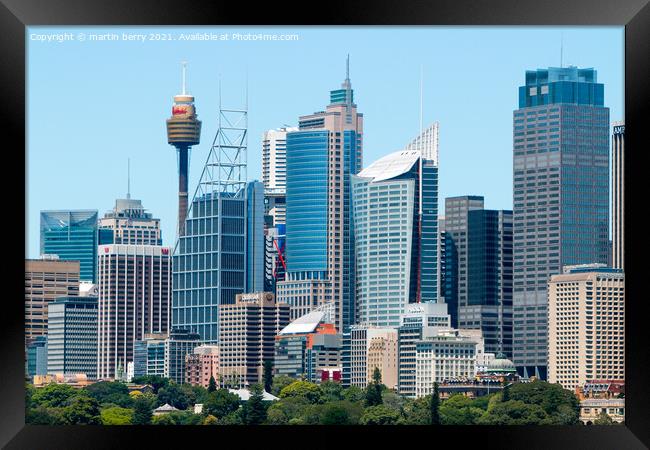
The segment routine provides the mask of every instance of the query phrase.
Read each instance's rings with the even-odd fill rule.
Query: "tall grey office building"
[[[513,278],[512,249],[513,241],[512,210],[485,210],[483,196],[460,196],[445,199],[445,242],[444,251],[445,269],[444,280],[446,287],[445,298],[453,327],[464,329],[481,329],[485,344],[485,352],[494,353],[504,353],[510,358],[512,354],[512,288]]]
[[[604,106],[604,85],[597,82],[596,69],[581,69],[572,66],[526,71],[525,84],[519,88],[519,109],[514,111],[513,174],[514,264],[513,285],[513,361],[522,375],[547,378],[547,314],[548,308],[547,285],[550,275],[562,273],[562,266],[591,263],[608,263],[609,189],[609,108]]]
[[[612,147],[612,238],[613,268],[617,268],[624,269],[624,143],[625,127],[624,122],[614,122],[613,126]]]

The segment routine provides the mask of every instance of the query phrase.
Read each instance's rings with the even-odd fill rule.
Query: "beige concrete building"
[[[276,302],[274,295],[268,292],[258,292],[259,293],[237,294],[235,304],[221,305],[219,311],[219,364],[220,380],[217,380],[222,386],[226,384],[239,386],[261,382],[263,378],[263,369],[264,361],[274,359],[275,337],[289,323],[290,308],[288,304]]]
[[[383,336],[377,336],[370,339],[367,354],[367,383],[373,382],[373,375],[375,368],[379,368],[382,376],[382,383],[391,389],[396,389],[398,380],[397,355],[397,333],[390,333]]]
[[[26,343],[31,342],[35,337],[47,335],[48,321],[48,304],[59,297],[79,296],[79,289],[80,263],[76,261],[63,261],[54,256],[46,256],[41,259],[26,259],[25,264],[25,335]]]
[[[216,383],[219,379],[219,347],[216,345],[202,345],[195,348],[194,352],[186,355],[185,382],[194,385],[200,385],[206,388],[209,387],[210,378],[213,377]]]
[[[613,269],[594,264],[579,266],[566,266],[563,274],[552,276],[548,284],[549,316],[549,363],[548,368],[549,382],[561,384],[565,389],[574,390],[589,380],[600,379],[624,379],[624,314],[625,310],[624,275],[621,269]]]
[[[372,376],[375,367],[379,367],[382,372],[382,383],[391,389],[397,389],[397,329],[390,327],[379,327],[368,324],[355,324],[350,329],[350,340],[349,361],[350,385],[364,388],[373,381]]]
[[[586,425],[591,425],[598,419],[602,412],[606,413],[615,423],[622,423],[625,419],[625,398],[619,398],[603,399],[599,398],[591,398],[580,401],[580,412],[579,421]]]
[[[152,214],[146,212],[140,200],[131,199],[128,193],[126,199],[117,199],[113,210],[107,212],[103,218],[99,219],[98,223],[99,229],[107,229],[113,231],[113,244],[144,245],[162,245],[162,241],[160,225],[160,219],[153,218]]]

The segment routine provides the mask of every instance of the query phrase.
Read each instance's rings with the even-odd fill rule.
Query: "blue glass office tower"
[[[546,379],[548,334],[547,329],[547,283],[551,275],[559,274],[563,265],[607,263],[608,256],[609,196],[609,109],[604,106],[604,85],[597,82],[596,70],[567,67],[526,71],[525,84],[519,88],[519,109],[514,111],[513,124],[513,267],[513,361],[522,375]]]
[[[111,237],[103,234],[101,241],[98,229],[98,212],[94,210],[67,210],[65,211],[41,211],[40,222],[40,254],[57,254],[60,260],[76,260],[80,262],[80,280],[97,282],[97,245],[111,243],[106,241]]]
[[[185,234],[179,237],[173,260],[172,326],[188,328],[201,336],[201,341],[205,343],[218,343],[218,308],[220,304],[234,304],[236,294],[244,293],[246,289],[246,253],[247,205],[246,196],[214,192],[195,198],[192,202],[185,225]]]
[[[287,133],[286,148],[286,223],[287,269],[286,280],[277,284],[278,301],[291,304],[291,320],[295,319],[326,303],[335,303],[335,324],[339,331],[347,329],[355,320],[354,288],[355,284],[354,261],[354,237],[351,219],[351,199],[350,176],[358,172],[362,164],[363,117],[354,101],[348,70],[348,74],[340,89],[330,91],[330,103],[325,110],[299,118],[299,130]]]
[[[42,335],[34,338],[31,343],[27,345],[27,366],[26,375],[31,378],[35,375],[47,375],[47,335]]]
[[[247,244],[247,271],[246,292],[262,292],[264,288],[265,239],[264,234],[264,184],[258,181],[253,181],[246,184],[247,196],[247,234],[246,238]]]

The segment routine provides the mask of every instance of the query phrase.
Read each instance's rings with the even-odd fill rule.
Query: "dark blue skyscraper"
[[[99,244],[104,244],[110,242],[100,242],[100,236],[98,230],[98,212],[94,210],[69,210],[65,211],[41,211],[40,222],[40,253],[58,255],[60,260],[76,260],[80,262],[80,280],[96,282],[97,268],[97,248]]]
[[[264,255],[265,247],[264,224],[264,184],[258,181],[253,181],[246,184],[247,194],[247,233],[246,237],[247,247],[246,257],[247,265],[247,271],[246,292],[262,292],[264,289]]]
[[[502,210],[485,210],[483,196],[462,196],[447,198],[445,202],[445,282],[447,286],[445,300],[448,304],[453,326],[463,329],[482,329],[486,352],[495,353],[504,353],[510,358],[512,351],[512,211]]]
[[[608,256],[609,192],[609,109],[604,106],[604,85],[597,82],[596,70],[569,67],[541,69],[526,72],[525,85],[519,88],[519,109],[514,111],[513,174],[513,228],[514,238],[513,261],[513,361],[524,375],[546,378],[547,356],[547,283],[551,275],[559,274],[563,265],[607,263]]]

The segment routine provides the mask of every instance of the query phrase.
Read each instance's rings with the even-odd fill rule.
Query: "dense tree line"
[[[244,402],[226,389],[218,389],[212,380],[208,389],[199,386],[179,385],[161,377],[142,377],[134,379],[134,383],[152,385],[153,393],[129,392],[126,384],[119,382],[98,382],[80,389],[61,384],[53,384],[37,389],[28,384],[26,391],[26,421],[31,424],[180,425],[403,425],[569,425],[578,424],[579,402],[575,395],[557,385],[539,381],[509,385],[504,391],[473,399],[457,394],[441,401],[437,383],[432,394],[418,399],[407,399],[386,388],[382,383],[380,371],[375,371],[372,382],[364,389],[357,387],[343,388],[339,383],[329,382],[318,384],[282,376],[265,378],[264,382],[280,400],[272,402],[263,400],[264,385],[252,385],[250,399]],[[153,409],[165,404],[171,405],[180,410],[154,417]],[[197,403],[203,403],[203,412],[195,415],[192,406]],[[612,423],[608,417],[601,417],[598,424]]]

